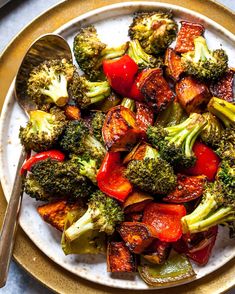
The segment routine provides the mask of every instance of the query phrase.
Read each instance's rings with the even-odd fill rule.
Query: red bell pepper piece
[[[150,203],[146,207],[144,211],[143,219],[142,221],[147,224],[152,225],[155,229],[157,238],[163,241],[170,242],[174,242],[181,238],[182,235],[181,218],[186,215],[186,210],[183,205],[175,204]]]
[[[107,152],[97,175],[97,183],[100,190],[109,196],[118,200],[123,203],[132,190],[132,186],[128,180],[128,179],[124,177],[123,172],[124,174],[125,167],[121,163],[120,156],[120,152]]]
[[[127,55],[125,55],[121,57],[121,58],[113,60],[104,60],[103,63],[103,70],[112,88],[118,93],[124,96],[128,97],[128,94],[134,82],[136,74],[138,70],[138,66],[132,58]]]
[[[174,248],[177,252],[186,254],[190,259],[194,260],[197,264],[201,265],[205,265],[209,260],[211,253],[215,243],[218,231],[218,226],[215,226],[204,232],[194,234],[190,235],[190,234],[183,235],[181,239],[176,242],[173,246]]]
[[[32,166],[36,163],[38,162],[46,159],[49,158],[59,161],[63,161],[65,157],[65,155],[61,152],[57,150],[48,150],[50,151],[46,151],[38,153],[32,156],[27,160],[26,161],[22,166],[20,172],[21,176],[26,170],[29,171],[30,171]]]
[[[209,147],[203,143],[196,141],[193,147],[193,151],[196,157],[196,162],[194,166],[184,170],[185,173],[189,175],[195,175],[193,176],[202,175],[206,175],[209,181],[213,181],[217,172],[219,166],[220,160],[219,158],[213,150]]]

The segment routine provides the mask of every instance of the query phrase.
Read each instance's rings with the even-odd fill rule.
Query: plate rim
[[[52,7],[53,8],[49,10],[52,10],[58,6],[59,6],[63,3],[60,3]],[[44,12],[40,17],[45,14]],[[2,55],[3,56],[5,52],[5,50]],[[131,2],[135,2],[133,1],[128,1]],[[31,24],[35,22],[33,20],[33,22]],[[12,43],[8,46],[10,47],[10,46]],[[134,1],[137,2],[139,1]],[[144,4],[143,1],[142,3]],[[155,0],[154,2],[156,2]],[[81,0],[81,2],[82,2],[82,1]],[[214,2],[214,1],[213,0],[213,2]],[[179,5],[178,4],[178,6],[179,6]],[[29,26],[30,26],[30,25],[29,24]],[[23,31],[24,31],[24,30],[23,29]],[[21,33],[22,33],[22,32],[21,31]],[[7,49],[8,49],[8,48],[7,47]]]

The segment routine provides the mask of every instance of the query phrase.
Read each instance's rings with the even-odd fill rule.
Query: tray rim
[[[53,14],[58,15],[60,10],[64,5],[69,10],[79,2],[79,4],[86,8],[87,4],[84,0],[75,1],[71,0],[72,1],[63,1],[53,6],[48,10],[44,12],[36,18],[28,25],[24,27],[10,43],[5,49],[0,57],[0,63],[3,68],[4,66],[4,58],[8,55],[10,51],[14,50],[14,43],[19,41],[19,39],[24,40],[24,36],[27,31],[35,32],[35,25],[37,22],[42,23],[49,14],[52,18]],[[52,290],[56,291],[60,290],[59,288],[51,285],[49,285],[48,281],[45,281],[46,275],[44,275],[44,279],[39,277],[26,262],[27,255],[22,254],[26,258],[22,258],[22,255],[17,249],[18,239],[23,238],[26,243],[28,247],[35,247],[36,251],[40,251],[34,244],[29,244],[33,242],[26,236],[24,232],[20,229],[17,235],[18,235],[14,255],[15,260],[31,275],[48,287]],[[222,14],[226,14],[231,17],[234,17],[235,15],[232,11],[212,0],[209,0],[208,3],[204,3],[204,6],[209,6],[207,5],[213,4],[215,9]],[[113,4],[119,2],[139,2],[137,1],[118,1],[114,0],[110,1],[100,0],[102,1],[89,1],[92,3],[88,6],[89,11],[99,7],[105,6],[108,4]],[[190,4],[191,1],[181,1],[181,5],[175,0],[167,1],[166,3],[178,5],[183,7],[191,9]],[[0,218],[1,219],[5,208],[1,202],[5,203],[2,190],[1,189],[0,194],[1,199]],[[92,284],[96,286],[96,288],[111,289],[113,294],[114,293],[119,289],[109,288],[106,286],[99,286],[98,288],[96,284],[86,281],[81,284]],[[231,28],[225,25],[220,21],[219,23],[233,33],[235,32],[235,27],[231,29]],[[2,108],[4,97],[4,90],[0,97],[0,108]],[[225,288],[222,287],[220,293],[226,291],[230,288],[234,286],[234,283]],[[63,24],[58,22],[53,24],[54,25],[53,30],[57,29],[57,28]],[[48,259],[41,251],[38,257],[44,259]],[[201,0],[194,0],[199,5],[203,4]],[[202,13],[213,20],[215,20],[207,13]],[[70,20],[63,18],[64,24]],[[180,286],[171,289],[173,293],[175,288],[179,290]],[[159,293],[167,293],[163,290],[158,290]],[[194,283],[202,284],[195,281],[187,285],[187,286]],[[217,286],[211,293],[215,293],[214,290],[219,290]],[[130,290],[124,291],[124,293],[130,293]],[[157,2],[163,3],[166,1],[152,1]],[[108,292],[96,292],[99,293],[110,293]],[[81,278],[76,278],[76,280],[82,280]],[[56,265],[56,267],[59,267],[61,271],[60,266]],[[88,288],[85,293],[90,293],[92,292],[87,292]],[[64,293],[62,289],[60,293]],[[198,281],[203,281],[203,278]],[[14,64],[16,69],[18,67]],[[69,273],[70,276],[74,274]],[[191,290],[190,293],[194,293]],[[141,1],[142,3],[146,1]],[[83,14],[84,12],[79,13]],[[63,271],[68,272],[62,269]],[[212,276],[213,274],[208,275]],[[234,271],[235,273],[235,266]],[[48,261],[51,262],[51,260]],[[212,288],[209,289],[212,290]]]

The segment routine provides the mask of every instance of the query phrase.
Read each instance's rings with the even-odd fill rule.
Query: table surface
[[[38,0],[13,0],[0,9],[0,53],[1,53],[13,37],[26,25],[30,22],[37,16],[46,10],[50,7],[56,4],[61,1],[55,0],[48,0],[44,1]],[[29,294],[52,294],[52,292],[46,288],[24,271],[19,265],[12,261],[10,267],[9,275],[7,283],[4,288],[0,289],[0,294],[16,294],[20,293]],[[231,9],[235,10],[235,1],[231,0],[221,0],[219,1]],[[227,294],[235,294],[235,289],[228,292]]]

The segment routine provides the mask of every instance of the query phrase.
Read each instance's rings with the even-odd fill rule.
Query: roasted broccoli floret
[[[223,123],[226,128],[230,128],[235,127],[235,105],[222,99],[215,97],[213,97],[209,102],[207,108],[208,106],[208,110],[220,119]]]
[[[100,111],[96,111],[92,116],[91,121],[92,133],[95,138],[99,141],[101,142],[103,141],[102,134],[102,129],[105,119],[106,115],[102,112]]]
[[[141,159],[134,159],[129,162],[125,171],[125,175],[133,185],[142,190],[154,194],[166,194],[172,190],[176,184],[176,177],[172,168],[165,160],[161,159],[157,150],[148,145],[145,149],[144,154],[142,153]]]
[[[230,128],[232,129],[225,129],[222,133],[222,135],[216,147],[217,147],[216,152],[222,159],[229,159],[233,158],[235,161],[235,128]]]
[[[160,12],[145,12],[143,13],[137,13],[134,18],[132,23],[129,28],[129,35],[132,40],[137,39],[140,43],[141,47],[145,50],[146,53],[151,54],[157,54],[163,52],[172,42],[175,39],[177,31],[177,23],[173,19],[172,13]]]
[[[78,168],[80,174],[88,178],[95,184],[96,184],[96,175],[97,175],[100,163],[100,161],[98,161],[91,157],[91,155],[87,153],[85,153],[81,155],[73,155],[71,156],[71,160],[76,166],[76,168]]]
[[[41,161],[32,166],[31,171],[35,180],[43,189],[47,193],[51,195],[55,195],[71,199],[75,199],[87,197],[94,191],[94,187],[90,180],[80,174],[80,167],[70,160],[62,162],[60,162],[50,159],[45,160]]]
[[[77,73],[75,73],[72,80],[69,88],[69,92],[70,92],[72,97],[77,103],[81,108],[85,108],[91,105],[92,104],[99,102],[103,100],[110,95],[111,91],[111,89],[108,82],[107,81],[93,82],[89,81],[84,77],[79,76]]]
[[[101,161],[105,155],[106,151],[103,145],[93,136],[89,134],[89,130],[84,123],[84,122],[80,120],[81,121],[73,120],[75,121],[70,121],[67,125],[63,134],[61,137],[60,141],[60,145],[65,151],[76,154],[81,154],[85,152],[86,152],[90,154],[96,159]]]
[[[54,107],[50,109],[50,113],[45,112],[40,110],[34,110],[29,113],[29,120],[25,128],[20,127],[20,131],[19,136],[22,144],[26,150],[34,150],[35,152],[39,152],[47,150],[57,143],[59,137],[63,131],[67,123],[66,118],[63,111],[62,111]]]
[[[211,227],[220,224],[225,224],[231,222],[235,220],[235,158],[223,160],[217,174],[216,181],[213,183],[208,184],[203,196],[202,200],[195,210],[190,214],[182,218],[182,223],[184,232],[196,233],[198,232],[207,230]]]
[[[202,115],[195,113],[191,113],[189,117],[183,122],[177,125],[168,127],[163,127],[159,125],[155,126],[149,126],[147,132],[147,136],[149,141],[153,146],[158,148],[161,157],[170,163],[175,167],[189,167],[194,165],[196,159],[192,150],[192,148],[196,139],[206,124],[207,123],[204,119]]]
[[[128,56],[129,55],[138,65],[139,69],[152,68],[161,67],[163,63],[162,59],[159,57],[157,58],[152,55],[149,54],[144,51],[139,42],[137,39],[135,39],[129,42]]]
[[[182,65],[187,73],[195,76],[199,79],[204,80],[216,80],[225,73],[228,68],[228,57],[226,53],[223,49],[219,49],[212,51],[209,50],[205,39],[201,36],[194,39],[195,50],[183,54],[181,59]]]
[[[74,67],[71,61],[67,61],[66,59],[58,59],[54,60],[47,60],[36,67],[30,72],[29,77],[27,84],[27,93],[38,106],[41,107],[47,104],[55,104],[58,106],[64,106],[67,102],[69,97],[67,87],[68,89],[68,82],[72,79],[74,71]]]
[[[200,135],[201,139],[207,144],[213,147],[217,146],[217,145],[220,141],[223,132],[223,128],[220,122],[214,115],[209,112],[207,112],[202,114],[207,123],[203,129]]]
[[[88,231],[99,230],[100,232],[104,232],[109,235],[113,234],[116,225],[124,220],[124,215],[122,210],[118,203],[113,199],[107,196],[100,191],[96,191],[96,192],[92,194],[89,200],[88,204],[88,208],[84,215],[69,227],[65,232],[65,236],[70,242],[78,238]]]
[[[118,47],[114,48],[106,47],[106,44],[102,43],[98,37],[97,32],[94,26],[90,26],[82,29],[77,34],[74,39],[73,49],[76,60],[79,66],[83,71],[89,78],[91,81],[96,80],[102,77],[102,61],[106,59],[113,59],[121,56],[125,53],[127,49],[127,45],[126,43]]]
[[[31,197],[41,201],[46,201],[50,200],[51,196],[56,196],[54,195],[50,195],[44,191],[44,190],[35,179],[33,175],[34,174],[29,174],[25,180],[24,185],[24,189],[25,193],[29,195]]]

